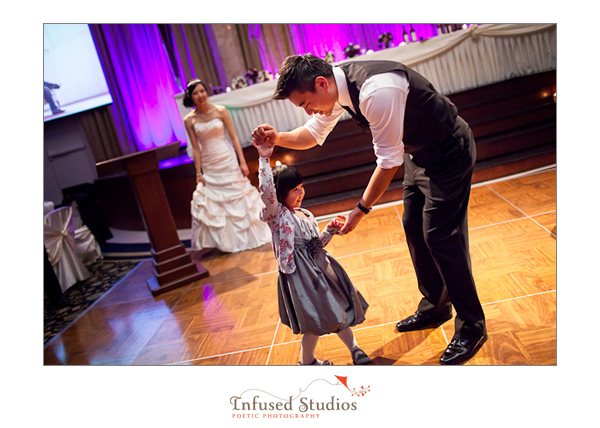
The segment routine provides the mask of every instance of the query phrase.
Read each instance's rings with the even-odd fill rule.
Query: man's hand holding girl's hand
[[[330,232],[335,234],[339,234],[339,230],[344,226],[346,219],[346,217],[342,215],[338,215],[335,219],[333,219],[328,223],[326,227]]]

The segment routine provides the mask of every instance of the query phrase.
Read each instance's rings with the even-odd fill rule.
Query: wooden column
[[[159,160],[178,155],[179,142],[165,146],[114,159],[96,164],[99,176],[104,176],[125,171],[130,180],[137,202],[151,245],[151,251],[153,258],[154,276],[146,281],[154,296],[164,293],[208,276],[209,272],[201,265],[192,261],[184,246],[179,239],[175,224],[159,174]]]

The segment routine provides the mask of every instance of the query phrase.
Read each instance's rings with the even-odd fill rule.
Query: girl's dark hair
[[[303,177],[294,166],[286,165],[279,165],[272,168],[274,182],[276,190],[277,200],[283,204],[290,191],[299,185],[303,183]]]
[[[198,84],[200,84],[204,87],[207,94],[210,94],[209,90],[205,83],[203,82],[199,79],[195,79],[189,82],[188,82],[186,90],[184,93],[183,104],[186,107],[195,107],[195,105],[193,101],[192,100],[191,95]]]
[[[289,98],[291,92],[296,91],[300,93],[315,92],[315,79],[320,76],[329,77],[333,75],[333,70],[332,65],[321,59],[311,54],[297,55],[287,57],[280,68],[278,81],[276,90],[273,98],[280,100]]]

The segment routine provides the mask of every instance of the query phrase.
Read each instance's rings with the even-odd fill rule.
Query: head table
[[[448,95],[513,78],[555,69],[557,60],[557,24],[487,24],[483,25],[473,25],[466,29],[438,36],[419,42],[411,43],[352,58],[352,61],[377,60],[393,60],[407,65],[419,72],[432,82],[438,91]],[[280,131],[288,131],[304,124],[311,117],[287,100],[272,100],[278,82],[274,79],[229,92],[211,96],[208,102],[227,106],[242,147],[251,145],[250,134],[255,127],[263,123],[269,123]],[[181,118],[192,110],[183,105],[183,93],[175,95]],[[191,149],[188,144],[188,152],[191,158]],[[346,61],[338,61],[335,65]]]

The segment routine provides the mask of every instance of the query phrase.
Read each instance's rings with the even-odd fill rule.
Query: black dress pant
[[[439,151],[424,167],[417,165],[409,154],[404,155],[405,171],[403,187],[404,208],[403,223],[409,249],[417,277],[419,289],[423,296],[417,310],[428,315],[439,316],[451,313],[453,305],[456,311],[455,335],[462,337],[479,337],[485,332],[485,319],[472,274],[469,247],[467,211],[476,152],[474,139],[468,124],[458,116],[453,134],[442,145]]]

